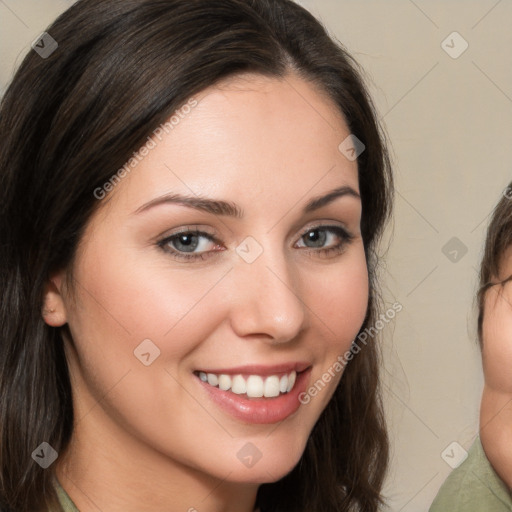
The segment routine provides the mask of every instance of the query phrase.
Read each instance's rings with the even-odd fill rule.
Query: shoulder
[[[467,458],[459,467],[452,471],[442,486],[428,512],[479,512],[483,510],[490,512],[512,511],[512,498],[507,488],[495,472],[487,459],[478,436],[470,449]]]

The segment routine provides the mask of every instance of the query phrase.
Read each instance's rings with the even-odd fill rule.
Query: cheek
[[[509,321],[503,320],[501,324],[488,325],[483,331],[483,350],[482,355],[484,372],[486,384],[494,389],[507,392],[512,394],[512,326]]]
[[[308,289],[305,295],[305,301],[310,308],[312,321],[316,322],[318,331],[324,333],[327,348],[331,351],[340,353],[348,348],[356,336],[364,320],[368,304],[368,272],[363,248],[362,245],[339,265],[334,265],[329,272],[325,272],[316,279],[308,280]]]
[[[512,394],[512,308],[509,284],[499,296],[496,291],[492,290],[486,300],[484,320],[482,328],[483,348],[482,352],[484,373],[486,385],[495,390]]]
[[[77,417],[85,416],[100,401],[117,424],[136,433],[138,437],[162,450],[178,450],[175,439],[186,439],[194,430],[197,418],[201,419],[200,423],[220,435],[212,418],[184,392],[179,382],[190,377],[179,365],[213,332],[217,317],[211,316],[212,299],[209,295],[224,272],[221,268],[201,273],[179,271],[170,272],[168,267],[144,266],[124,254],[116,254],[112,251],[95,251],[93,246],[77,267],[76,275],[78,303],[70,315],[69,326],[80,360],[72,363],[80,394]],[[146,344],[144,352],[138,351],[139,359],[134,352],[148,338],[152,344]],[[151,364],[144,365],[142,353],[149,353]],[[209,316],[205,310],[205,304],[210,305]]]
[[[205,316],[201,304],[222,276],[225,269],[216,268],[202,273],[176,267],[172,269],[164,261],[155,263],[151,258],[131,258],[129,253],[116,253],[112,251],[94,251],[94,246],[83,261],[76,280],[84,285],[79,287],[81,303],[73,322],[85,335],[83,340],[93,339],[103,343],[102,351],[108,353],[118,361],[122,360],[132,363],[134,349],[145,339],[151,339],[159,349],[170,357],[171,362],[174,357],[182,356],[194,348],[194,340],[201,340],[199,333],[212,328],[214,317],[210,314]],[[179,343],[172,341],[179,339]]]
[[[316,368],[311,377],[310,386],[306,391],[307,396],[302,399],[314,404],[309,410],[314,418],[318,417],[329,401],[341,378],[348,360],[346,356],[364,321],[368,305],[368,273],[363,246],[358,250],[353,252],[343,265],[333,265],[332,272],[324,272],[321,280],[308,279],[309,286],[306,303],[311,312],[310,316],[312,324],[311,349],[315,351]],[[350,357],[357,357],[358,350]]]

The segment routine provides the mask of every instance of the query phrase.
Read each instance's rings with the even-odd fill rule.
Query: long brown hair
[[[30,458],[34,449],[46,440],[58,453],[66,448],[72,435],[73,415],[70,380],[59,329],[49,327],[41,317],[43,286],[52,271],[69,267],[88,220],[99,203],[93,193],[113,176],[156,128],[193,95],[227,77],[249,71],[280,78],[291,72],[320,87],[341,110],[351,132],[367,146],[357,160],[363,211],[361,225],[370,278],[369,308],[361,332],[376,321],[379,298],[375,275],[378,258],[375,248],[391,209],[392,178],[385,140],[358,66],[341,44],[332,40],[322,25],[305,9],[289,0],[78,0],[46,30],[59,46],[43,58],[34,49],[26,56],[3,97],[0,108],[0,248],[1,327],[0,360],[0,503],[5,511],[32,512],[59,506],[54,489],[52,466],[44,470]],[[317,422],[299,464],[282,480],[260,486],[256,502],[266,512],[376,511],[381,501],[381,490],[388,459],[388,441],[380,399],[378,346],[372,341],[348,365],[333,398]]]

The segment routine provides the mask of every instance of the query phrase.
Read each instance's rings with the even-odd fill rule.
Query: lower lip
[[[238,419],[248,423],[257,424],[269,424],[281,422],[290,416],[298,410],[301,404],[299,400],[299,396],[306,388],[311,369],[310,368],[298,374],[293,389],[288,393],[282,394],[277,397],[267,398],[263,397],[259,398],[249,398],[244,395],[238,395],[229,391],[220,390],[218,387],[214,387],[196,377],[197,381],[201,384],[212,400],[225,412]]]

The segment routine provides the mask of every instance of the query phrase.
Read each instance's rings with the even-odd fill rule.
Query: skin
[[[292,361],[308,361],[312,366],[308,388],[348,349],[363,323],[368,301],[368,274],[360,230],[361,200],[348,194],[307,215],[301,209],[312,199],[344,185],[359,193],[357,162],[346,159],[337,147],[351,133],[336,106],[313,86],[292,74],[281,80],[248,74],[227,80],[195,97],[199,103],[114,189],[91,218],[74,261],[72,282],[67,281],[64,269],[49,280],[45,297],[46,322],[56,327],[68,323],[70,335],[64,341],[72,382],[76,423],[70,447],[56,462],[58,479],[82,512],[102,510],[130,512],[150,511],[252,512],[259,484],[276,481],[293,469],[303,452],[310,433],[341,377],[340,371],[315,398],[281,423],[254,425],[232,417],[212,403],[192,372],[203,367],[218,368],[252,364],[268,365]],[[244,213],[243,219],[211,214],[175,204],[160,205],[138,214],[132,213],[144,204],[171,191],[237,203]],[[202,241],[196,252],[210,252],[204,260],[178,260],[158,246],[158,241],[186,227],[207,230],[220,242]],[[346,242],[332,231],[320,231],[328,237],[320,247],[308,245],[303,232],[320,224],[342,226],[353,238]],[[144,366],[132,353],[143,339],[151,339],[162,353],[150,366]],[[248,236],[253,236],[264,252],[252,263],[248,263],[234,250]],[[263,455],[250,469],[237,460],[237,452],[250,441]],[[342,244],[340,251],[320,254],[320,250]]]
[[[512,346],[510,342],[512,335],[512,282],[507,282],[504,286],[498,285],[489,288],[485,298],[483,325],[482,324],[484,384],[480,412],[480,437],[486,455],[496,472],[507,485],[512,490],[512,374],[510,369],[512,365]],[[497,280],[503,280],[512,275],[512,247],[506,251],[500,266],[500,275]]]

